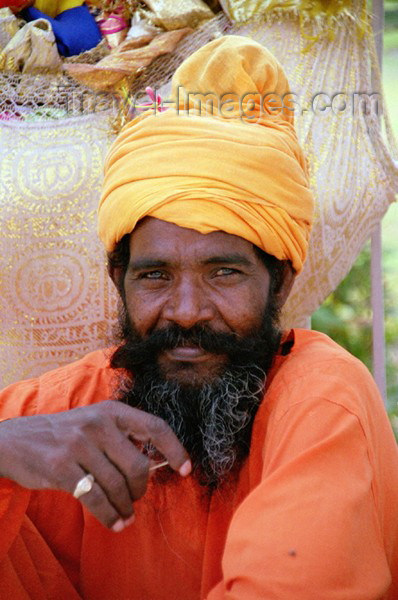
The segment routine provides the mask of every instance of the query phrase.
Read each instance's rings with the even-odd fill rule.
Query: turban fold
[[[112,251],[117,243],[126,233],[130,233],[140,219],[150,216],[205,233],[221,230],[244,238],[281,260],[289,259],[297,273],[301,270],[306,255],[312,219],[313,203],[306,161],[295,134],[287,79],[280,64],[264,47],[252,40],[239,36],[224,36],[206,45],[192,55],[177,69],[172,82],[172,106],[163,112],[148,111],[127,124],[116,139],[106,159],[104,185],[99,207],[99,234],[108,252]]]

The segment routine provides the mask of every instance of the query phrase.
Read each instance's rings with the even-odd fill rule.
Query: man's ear
[[[295,280],[296,274],[291,265],[290,262],[286,262],[282,279],[282,283],[276,295],[277,300],[279,308],[283,307],[289,295]]]
[[[125,272],[125,268],[121,266],[113,266],[108,261],[107,269],[108,273],[114,284],[120,296],[122,296],[123,287]]]

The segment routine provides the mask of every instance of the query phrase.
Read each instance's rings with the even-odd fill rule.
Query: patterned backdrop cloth
[[[3,385],[16,380],[33,376],[71,361],[96,348],[107,345],[111,326],[115,315],[115,297],[104,267],[104,250],[96,235],[96,212],[105,152],[110,143],[108,122],[104,116],[88,115],[61,121],[5,122],[0,127],[0,152],[1,246],[0,309],[2,326],[0,336],[0,367]]]
[[[1,206],[0,267],[0,369],[2,385],[39,374],[109,343],[115,318],[116,296],[106,273],[104,252],[96,236],[96,210],[100,189],[103,160],[112,138],[111,112],[92,113],[85,106],[81,115],[53,120],[42,118],[28,122],[15,119],[0,119],[0,202]],[[312,187],[316,198],[316,217],[307,262],[295,285],[284,314],[284,324],[301,324],[321,303],[348,272],[362,246],[393,200],[398,187],[397,154],[385,114],[383,118],[389,141],[383,142],[374,103],[364,114],[358,93],[380,92],[379,77],[371,79],[371,67],[375,60],[372,36],[363,18],[364,1],[354,0],[351,11],[308,18],[295,7],[285,11],[274,5],[258,20],[237,24],[222,14],[208,21],[182,41],[173,53],[157,60],[133,82],[132,94],[143,95],[148,84],[166,97],[171,74],[186,56],[215,37],[227,33],[247,35],[262,43],[279,58],[284,66],[297,101],[296,125],[300,140],[310,161]],[[3,87],[0,96],[0,115],[10,92]]]

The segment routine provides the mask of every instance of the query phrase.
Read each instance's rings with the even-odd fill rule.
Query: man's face
[[[154,332],[176,326],[188,330],[197,325],[218,333],[233,334],[238,338],[244,337],[260,328],[268,298],[270,278],[267,269],[249,242],[237,236],[217,231],[205,235],[193,230],[147,216],[136,228],[130,237],[130,259],[124,280],[124,293],[126,309],[132,326],[143,340]],[[218,350],[216,353],[203,349],[188,339],[175,348],[166,349],[158,354],[158,366],[167,379],[172,379],[183,385],[199,385],[216,377],[227,361],[227,356]]]
[[[212,489],[227,481],[230,473],[236,473],[250,446],[251,426],[264,393],[266,375],[279,345],[280,333],[278,323],[279,293],[271,292],[269,272],[251,244],[236,236],[221,232],[206,235],[152,218],[145,218],[131,235],[129,242],[130,259],[127,269],[111,268],[111,274],[120,291],[123,302],[120,314],[121,342],[111,358],[111,367],[124,369],[115,399],[159,416],[169,423],[190,455],[194,474],[200,483]]]

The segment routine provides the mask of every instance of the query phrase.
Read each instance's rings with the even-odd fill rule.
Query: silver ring
[[[91,474],[87,474],[79,480],[73,492],[73,496],[78,499],[79,498],[83,495],[87,493],[92,489],[94,481],[94,476]]]

